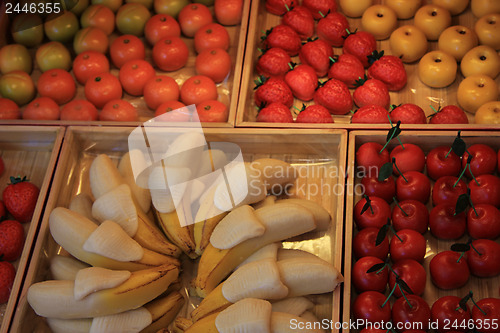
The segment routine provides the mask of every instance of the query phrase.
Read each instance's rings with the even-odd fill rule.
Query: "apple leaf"
[[[392,162],[387,162],[389,163],[385,163],[380,169],[378,175],[378,181],[380,182],[384,181],[388,178],[390,177],[390,176],[393,172],[393,166]]]
[[[364,195],[364,198],[366,201],[360,213],[360,215],[362,215],[370,208],[373,214],[373,208],[371,206],[371,201],[367,195]]]
[[[455,138],[451,148],[456,155],[461,156],[465,153],[466,149],[466,145],[460,135],[461,131],[458,131],[457,137]]]
[[[401,121],[398,121],[396,125],[396,126],[391,127],[391,128],[388,133],[386,138],[386,142],[387,141],[393,140],[392,139],[397,137],[401,132],[400,125],[401,125]]]
[[[469,251],[470,249],[470,245],[466,243],[456,243],[451,246],[451,250],[456,252],[460,252],[460,253]]]
[[[471,299],[472,295],[472,292],[469,292],[468,294],[459,301],[459,306],[462,310],[467,311],[467,302]]]
[[[378,246],[383,242],[386,237],[389,230],[390,225],[389,224],[385,224],[385,225],[381,227],[377,235],[376,241],[375,245]]]
[[[370,273],[376,272],[382,269],[386,266],[386,263],[379,263],[377,264],[376,264],[369,268],[369,269],[365,272],[369,274]]]
[[[470,201],[469,194],[467,193],[460,195],[457,200],[455,210],[455,215],[457,215],[463,212],[468,208]]]
[[[396,276],[396,282],[406,293],[410,294],[414,294],[410,287],[409,287],[405,281],[398,276],[397,278]]]

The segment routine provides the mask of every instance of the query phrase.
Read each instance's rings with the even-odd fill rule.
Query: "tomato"
[[[369,256],[360,258],[353,266],[352,271],[352,281],[353,285],[358,293],[366,291],[377,291],[383,293],[386,289],[388,281],[388,268],[384,267],[380,272],[374,272],[368,273],[367,271],[373,266],[377,264],[383,264],[384,262],[378,258]]]
[[[395,236],[391,238],[390,247],[391,260],[394,262],[405,259],[412,259],[418,262],[422,262],[425,256],[426,252],[426,241],[422,234],[414,230],[408,229],[404,229],[397,232]]]
[[[500,237],[500,210],[494,206],[487,204],[477,204],[474,209],[469,209],[467,216],[467,230],[470,236],[475,239],[495,239]]]
[[[373,175],[378,176],[378,171],[382,166],[390,161],[389,152],[386,150],[381,151],[383,147],[381,144],[373,142],[367,142],[360,146],[356,152],[356,163],[357,167],[360,171],[366,175],[373,176]]]
[[[195,33],[194,38],[194,44],[196,52],[199,53],[207,49],[220,48],[226,51],[229,49],[230,41],[229,35],[226,29],[221,25],[217,23],[211,23],[202,27]]]
[[[412,259],[404,259],[396,262],[392,267],[393,271],[390,272],[389,277],[389,286],[391,290],[392,290],[396,282],[396,277],[395,273],[407,284],[414,294],[419,296],[423,294],[425,290],[426,280],[426,273],[425,269],[421,264],[416,261]],[[400,297],[402,296],[401,292],[398,287],[397,287],[394,293],[395,297]]]
[[[393,305],[392,310],[392,319],[395,326],[401,325],[401,327],[405,327],[405,323],[419,323],[417,324],[412,324],[412,327],[421,327],[428,331],[429,324],[431,317],[431,310],[429,306],[425,300],[419,296],[415,295],[406,295],[406,299],[402,297],[396,300]]]
[[[150,19],[151,15],[148,9],[144,5],[137,3],[128,3],[122,6],[121,6],[116,15],[116,26],[118,31],[123,34],[130,34],[135,36],[140,37],[144,35],[144,29],[147,21]]]
[[[390,159],[396,158],[396,164],[402,174],[408,171],[415,171],[422,172],[425,166],[425,155],[421,148],[413,144],[405,143],[404,148],[400,145],[396,146],[390,153]],[[399,176],[399,172],[394,167],[394,174]]]
[[[366,175],[362,178],[361,183],[364,188],[364,193],[370,197],[373,196],[379,197],[385,200],[386,202],[391,203],[395,195],[396,187],[395,182],[393,177],[390,177],[383,181],[379,181],[377,175]]]
[[[22,71],[15,71],[6,74],[0,77],[0,95],[13,101],[20,106],[26,104],[32,100],[35,96],[35,86],[33,81],[31,77],[26,73]]]
[[[18,44],[12,44],[3,46],[0,50],[0,70],[1,74],[5,74],[9,72],[16,71],[23,71],[29,74],[32,70],[32,59],[28,51],[25,46]]]
[[[359,258],[367,256],[373,256],[378,258],[382,260],[386,259],[389,252],[389,241],[387,235],[384,239],[380,245],[376,245],[376,240],[380,229],[372,227],[368,227],[361,230],[354,236],[353,241],[353,252],[355,257]]]
[[[114,99],[116,100],[111,100],[105,104],[99,116],[99,119],[105,121],[137,121],[138,117],[136,108],[130,103],[127,101],[119,99]]]
[[[112,100],[119,99],[122,97],[122,89],[121,85],[119,81],[115,76],[110,73],[103,73],[98,75],[91,78],[86,82],[84,90],[86,99],[91,102],[95,106],[100,109],[107,103]]]
[[[466,311],[461,308],[459,304],[461,298],[454,296],[444,296],[435,301],[431,308],[431,317],[433,322],[437,322],[438,328],[437,330],[439,333],[450,332],[452,331],[451,325],[453,322],[457,322],[459,326],[463,322],[467,323],[471,317],[471,313],[467,304],[465,305]]]
[[[53,13],[47,16],[44,25],[44,29],[45,33],[49,40],[64,43],[72,42],[71,41],[75,35],[79,28],[79,24],[78,19],[74,13],[67,11],[63,13]]]
[[[189,54],[189,50],[185,42],[181,38],[177,37],[168,37],[161,40],[154,45],[152,52],[153,61],[157,67],[164,71],[175,71],[184,67],[188,60]]]
[[[123,0],[91,0],[92,5],[97,4],[101,4],[109,8],[114,12],[115,12],[122,6]]]
[[[67,48],[62,44],[58,42],[49,42],[38,47],[35,57],[38,66],[42,72],[52,69],[58,68],[70,71],[71,65],[71,56]]]
[[[155,121],[161,121],[184,122],[188,122],[192,116],[187,108],[186,109],[184,104],[178,101],[168,101],[163,103],[156,109],[155,114]]]
[[[455,214],[455,204],[446,203],[435,206],[431,211],[429,217],[429,225],[431,233],[437,238],[442,239],[448,239],[448,240],[461,238],[466,231],[466,218],[465,213]]]
[[[216,100],[218,96],[217,88],[213,80],[206,76],[201,75],[197,75],[191,77],[185,81],[180,90],[181,101],[187,105],[196,104],[196,105],[208,100]]]
[[[480,324],[477,326],[483,326],[477,328],[477,331],[481,333],[494,333],[498,332],[498,328],[495,323],[496,321],[497,325],[500,317],[500,299],[496,298],[484,298],[476,302],[478,306],[481,310],[476,307],[472,308],[472,318],[476,324]],[[483,310],[486,314],[482,314]]]
[[[61,69],[53,69],[43,73],[38,80],[37,84],[37,88],[39,93],[42,97],[48,97],[52,99],[60,105],[68,102],[73,99],[76,93],[76,85],[74,80],[70,73]]]
[[[21,118],[21,114],[19,108],[17,104],[11,100],[6,98],[0,98],[0,119],[17,119]]]
[[[98,112],[94,105],[86,100],[77,99],[79,100],[74,100],[68,103],[62,107],[60,115],[60,120],[81,121],[94,121],[98,119]]]
[[[204,122],[227,122],[229,113],[227,106],[223,103],[219,101],[215,100],[207,100],[197,105],[197,110],[199,121]]]
[[[145,60],[145,47],[142,41],[138,37],[131,35],[122,35],[113,41],[110,47],[110,57],[112,62],[115,67],[120,68],[126,62],[131,60],[140,59]]]
[[[470,181],[468,185],[471,191],[470,197],[473,204],[481,204],[479,203],[490,204],[500,208],[500,178],[496,176],[488,174],[483,174]]]
[[[131,60],[123,65],[120,69],[119,74],[119,79],[124,91],[133,96],[139,96],[143,95],[143,90],[146,83],[155,76],[156,73],[151,64],[144,60]]]
[[[384,200],[380,198],[376,197],[368,197],[371,202],[371,208],[369,208],[362,213],[363,208],[367,201],[365,198],[360,199],[356,204],[354,208],[354,220],[356,225],[358,229],[361,229],[369,227],[373,227],[380,228],[387,223],[391,216],[391,210],[389,204]]]
[[[467,254],[467,263],[472,274],[479,277],[493,277],[500,274],[500,244],[499,244],[492,240],[486,239],[478,239],[473,241],[471,245],[473,248],[470,249]]]
[[[76,79],[80,84],[84,85],[89,78],[94,76],[105,72],[109,72],[110,68],[109,62],[107,57],[101,53],[93,51],[88,51],[80,53],[74,60],[73,63],[73,73]]]
[[[38,45],[42,43],[44,36],[42,19],[39,15],[28,13],[22,13],[15,16],[11,28],[12,35],[14,42],[23,45],[27,47],[33,47]]]
[[[60,115],[59,107],[57,103],[51,99],[47,97],[40,97],[35,99],[27,105],[22,114],[23,119],[32,120],[58,120]]]
[[[463,194],[467,193],[467,185],[461,178],[458,182],[458,177],[452,176],[442,176],[436,180],[433,186],[432,193],[432,201],[434,205],[445,203],[455,204],[459,196]]]
[[[77,32],[73,41],[73,47],[77,55],[86,51],[94,51],[105,54],[108,50],[109,42],[108,37],[104,31],[98,28],[90,27],[82,29]]]
[[[458,176],[461,170],[461,164],[460,157],[452,151],[448,154],[451,148],[452,147],[446,146],[440,146],[433,149],[427,154],[426,162],[427,170],[428,175],[431,179],[436,180],[441,177],[446,176]]]
[[[214,82],[219,83],[225,80],[228,76],[231,70],[231,59],[229,55],[224,49],[207,49],[201,52],[196,58],[195,63],[195,67],[196,73],[200,75],[204,75],[210,77]]]
[[[437,254],[433,257],[430,263],[429,268],[431,279],[437,287],[446,290],[460,288],[468,283],[470,275],[470,271],[465,257],[461,258],[461,253],[448,250],[449,251],[444,251]]]
[[[420,172],[416,171],[407,171],[401,176],[397,179],[396,184],[396,195],[397,199],[401,201],[406,200],[416,200],[421,202],[425,204],[429,200],[431,188],[431,186],[429,178]]]
[[[156,13],[161,14],[166,14],[171,16],[176,19],[178,15],[181,10],[191,2],[188,0],[154,0],[154,9]]]
[[[414,200],[406,200],[399,202],[399,207],[395,206],[392,212],[392,222],[393,226],[396,231],[400,231],[406,229],[411,229],[423,234],[428,230],[429,220],[429,213],[426,206],[422,202]]]
[[[91,5],[83,12],[80,18],[82,28],[91,27],[99,28],[103,31],[109,36],[114,30],[115,26],[115,16],[113,12],[107,7],[103,5]]]
[[[386,322],[391,320],[391,311],[390,302],[388,302],[384,305],[385,300],[386,302],[386,296],[380,292],[374,291],[366,291],[357,296],[352,306],[352,310],[353,314],[356,319],[363,319],[371,323],[379,323],[383,321]]]
[[[215,0],[214,6],[215,16],[218,22],[224,25],[235,25],[240,24],[242,18],[243,4],[243,0]]]
[[[179,97],[180,91],[179,87],[176,81],[172,78],[168,76],[164,75],[159,75],[151,79],[145,84],[144,89],[144,99],[147,105],[151,109],[156,109],[165,102],[170,101],[177,101]]]
[[[177,21],[171,16],[164,14],[157,14],[150,18],[147,22],[145,26],[144,33],[147,40],[149,44],[154,45],[160,40],[169,37],[180,37],[181,32],[180,27]]]
[[[206,25],[213,22],[213,18],[211,12],[205,5],[201,4],[189,4],[182,9],[179,13],[178,18],[179,23],[183,34],[188,37],[194,37],[196,32],[201,28]]]

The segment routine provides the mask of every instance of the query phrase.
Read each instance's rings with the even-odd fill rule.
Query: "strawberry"
[[[354,123],[372,124],[389,123],[389,112],[381,106],[375,105],[365,105],[357,110],[354,114],[351,119],[351,123],[356,124]]]
[[[318,20],[328,13],[337,11],[337,5],[335,0],[303,0],[302,5],[310,10],[316,20]]]
[[[386,85],[390,91],[399,91],[407,84],[407,74],[403,63],[401,59],[395,56],[389,55],[384,55],[384,51],[379,52],[375,51],[369,58],[371,65],[368,69],[368,77],[378,79],[386,84]]]
[[[7,261],[14,261],[19,258],[23,249],[24,241],[24,230],[22,225],[18,221],[12,220],[7,220],[0,222],[0,254],[3,254],[3,259]]]
[[[291,57],[283,49],[279,48],[271,48],[261,55],[257,61],[256,66],[257,73],[264,76],[269,77],[274,77],[283,78],[286,73],[290,70],[289,64],[291,61]]]
[[[298,115],[296,119],[296,123],[335,123],[329,111],[324,107],[320,105],[309,105],[302,110]]]
[[[260,110],[257,116],[257,122],[263,122],[284,123],[293,123],[293,117],[288,107],[280,103],[272,103],[265,107]]]
[[[397,106],[395,105],[392,106],[392,110],[390,113],[391,121],[394,123],[401,121],[402,124],[426,124],[427,122],[426,116],[424,110],[415,104],[408,103]]]
[[[0,304],[6,303],[8,301],[16,274],[14,266],[10,262],[4,261],[0,261]],[[1,260],[1,256],[0,259]]]
[[[357,32],[350,32],[345,40],[343,47],[343,53],[351,54],[357,57],[361,62],[366,69],[369,65],[369,61],[368,57],[376,50],[376,41],[373,35],[367,32],[363,31]]]
[[[296,2],[295,0],[266,0],[266,4],[265,6],[267,11],[272,14],[278,15],[282,15],[286,13],[287,11],[295,6]]]
[[[466,114],[462,109],[455,105],[449,105],[438,109],[435,113],[430,116],[429,124],[469,124],[468,118]]]
[[[313,99],[316,90],[318,86],[318,78],[314,69],[308,65],[302,64],[297,66],[291,71],[286,74],[284,79],[286,83],[290,88],[294,96],[299,99],[303,101],[309,101]]]
[[[318,77],[322,77],[326,75],[329,69],[330,65],[330,59],[334,56],[333,49],[329,44],[322,40],[317,39],[315,40],[311,40],[302,45],[301,49],[299,53],[299,58],[302,64],[306,64],[312,67],[315,71]]]
[[[317,34],[320,40],[324,40],[331,45],[335,47],[342,47],[348,35],[349,24],[345,16],[338,12],[333,12],[320,19],[317,25]]]
[[[285,105],[289,108],[293,105],[293,96],[292,92],[288,86],[283,79],[275,78],[270,78],[261,77],[255,82],[257,83],[256,90],[254,96],[255,104],[259,107],[263,107],[271,103],[277,102],[281,103]]]
[[[356,82],[356,89],[353,94],[354,103],[359,107],[367,105],[372,104],[378,105],[384,108],[388,108],[390,104],[390,97],[389,92],[387,88],[383,82],[376,79],[368,79],[365,75],[364,79],[360,78]]]
[[[28,181],[25,177],[21,179],[20,177],[10,177],[11,184],[6,187],[3,193],[3,201],[9,213],[18,221],[23,223],[31,220],[36,204],[39,193],[38,187]]]
[[[314,24],[315,24],[313,16],[310,11],[306,8],[302,6],[298,6],[284,14],[282,20],[282,24],[286,25],[292,28],[298,34],[301,39],[306,39],[310,37],[314,34]]]
[[[342,82],[338,80],[334,79],[330,79],[322,84],[316,91],[314,98],[315,103],[323,106],[328,109],[330,113],[338,115],[342,115],[347,113],[353,108],[353,103],[351,95],[349,90],[346,85]]]
[[[298,34],[290,27],[284,24],[280,24],[266,31],[266,36],[261,37],[264,41],[266,47],[271,48],[276,47],[281,48],[287,52],[291,56],[295,56],[299,53],[301,46],[301,40]]]
[[[343,82],[350,88],[354,88],[357,79],[365,76],[365,72],[364,67],[360,60],[356,57],[350,54],[345,53],[339,56],[337,60],[334,59],[334,61],[329,70],[328,75],[329,78],[334,78]]]

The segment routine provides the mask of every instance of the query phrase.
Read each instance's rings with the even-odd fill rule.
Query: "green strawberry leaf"
[[[380,52],[376,50],[371,53],[373,54],[366,56],[368,57],[368,61],[371,66],[375,61],[376,61],[380,59],[380,58],[384,56],[384,50],[380,51]]]

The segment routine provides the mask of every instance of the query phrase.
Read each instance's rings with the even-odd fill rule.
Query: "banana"
[[[148,326],[152,323],[152,317],[150,312],[143,307],[138,307],[140,308],[130,310],[120,313],[93,318],[91,327],[89,333],[119,332],[122,333],[137,333]]]
[[[97,267],[87,267],[89,268],[82,269],[78,272],[74,280],[74,297],[76,300],[80,300],[97,291],[116,287],[130,278],[132,272],[124,270],[113,270]]]
[[[219,333],[219,332],[216,326],[215,321],[219,313],[220,312],[218,312],[204,318],[200,320],[188,327],[183,331],[186,333]]]
[[[306,209],[298,205],[292,204],[282,204],[280,205],[273,205],[264,207],[255,211],[255,213],[266,229],[263,235],[257,238],[253,238],[245,241],[230,249],[220,250],[209,244],[200,259],[197,275],[194,281],[194,286],[199,297],[205,297],[236,267],[252,254],[261,248],[269,244],[296,236],[314,230],[316,226],[313,215]]]
[[[92,323],[92,319],[82,318],[84,319],[67,319],[51,318],[47,318],[47,322],[51,329],[53,333],[89,333]]]
[[[33,284],[29,287],[27,297],[29,304],[38,315],[45,317],[65,319],[88,318],[115,314],[137,308],[152,300],[164,292],[172,281],[178,278],[179,270],[177,266],[168,264],[139,271],[132,272],[130,277],[119,286],[94,292],[80,300],[76,300],[74,296],[75,281],[67,280],[49,280]]]
[[[137,185],[134,175],[132,167],[131,160],[133,159],[134,163],[138,163],[141,165],[145,165],[144,157],[141,151],[137,150],[133,150],[130,152],[128,152],[123,155],[118,165],[118,170],[123,178],[125,182],[130,188],[134,197],[136,198],[138,205],[142,211],[147,213],[149,211],[151,203],[151,196],[149,191],[147,188],[143,188]]]
[[[277,261],[278,254],[278,250],[281,248],[282,244],[281,242],[275,242],[277,243],[272,243],[263,247],[251,255],[236,268],[237,269],[242,266],[252,262],[268,258],[274,259],[272,260]]]
[[[275,203],[277,199],[277,197],[273,195],[269,195],[262,200],[252,205],[256,210],[265,206],[271,205]]]
[[[50,270],[52,277],[56,280],[74,280],[79,270],[89,267],[88,265],[72,257],[68,257],[60,255],[55,255],[50,261]]]
[[[307,321],[315,323],[320,322],[320,321],[316,316],[315,314],[310,311],[306,311],[300,315],[301,318]]]
[[[271,329],[273,333],[295,333],[299,332],[304,333],[326,333],[323,329],[315,327],[312,323],[305,319],[291,314],[280,312],[273,312],[271,318]]]
[[[288,313],[297,316],[302,316],[306,311],[312,309],[315,304],[308,299],[304,297],[291,297],[272,303],[272,308],[273,312],[279,312]]]
[[[173,325],[173,329],[174,333],[182,333],[186,331],[189,327],[193,325],[193,323],[190,319],[182,317],[179,317],[175,319]],[[170,332],[166,332],[164,333],[168,333]]]
[[[187,182],[191,176],[191,172],[189,168],[185,167],[161,166],[156,166],[151,172],[149,176],[148,183],[153,204],[156,210],[163,213],[169,213],[174,211],[179,204],[185,193]],[[174,198],[178,198],[178,202],[174,202]]]
[[[165,234],[167,235],[168,239],[181,249],[188,256],[193,259],[198,256],[195,251],[196,246],[194,242],[193,235],[193,225],[181,227],[178,216],[177,210],[170,213],[162,213],[154,209],[154,211],[161,227]],[[181,214],[183,212],[179,212]]]
[[[152,323],[147,327],[142,330],[141,333],[155,333],[159,330],[168,326],[175,318],[182,307],[184,303],[184,299],[182,295],[178,292],[171,292],[168,296],[156,299],[143,306],[151,313],[152,319]]]
[[[93,203],[91,197],[86,193],[81,193],[77,195],[71,200],[71,201],[69,205],[69,209],[73,211],[78,213],[83,216],[94,222],[96,222],[93,216],[92,215],[92,207]]]
[[[322,259],[315,255],[309,252],[303,250],[297,249],[293,249],[279,248],[277,252],[277,261],[281,261],[289,259],[303,258],[305,260],[318,260],[322,261]]]
[[[285,186],[294,182],[297,177],[297,170],[293,166],[286,162],[277,159],[269,158],[262,158],[256,160],[252,162],[250,166],[252,170],[256,170],[257,174],[261,174],[266,184],[266,188],[268,191],[276,187],[281,187],[281,190]]]
[[[140,260],[128,262],[124,262],[116,260],[94,253],[85,250],[84,245],[98,226],[89,220],[74,212],[62,207],[58,207],[53,210],[50,215],[49,222],[50,231],[55,241],[76,258],[91,265],[110,269],[127,270],[134,271],[144,269],[153,266],[157,266],[168,263],[180,266],[178,259],[155,252],[142,247],[143,255]],[[120,244],[115,243],[117,252],[120,252]],[[111,242],[114,235],[107,235]]]
[[[108,155],[104,154],[99,154],[93,161],[90,167],[89,171],[89,175],[90,187],[93,195],[95,199],[97,199],[108,192],[112,190],[120,185],[125,183],[125,181],[119,172],[116,166]]]
[[[331,222],[331,217],[327,210],[315,201],[297,198],[290,198],[288,199],[284,199],[275,201],[275,204],[288,203],[292,203],[300,205],[309,210],[313,213],[317,226],[317,231],[323,231],[327,230],[330,226]]]

